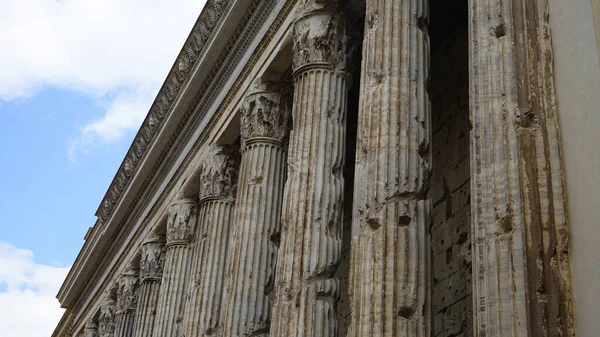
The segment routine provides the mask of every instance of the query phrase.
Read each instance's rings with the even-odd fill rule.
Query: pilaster
[[[196,225],[197,206],[194,200],[182,198],[171,203],[168,211],[167,236],[163,280],[161,284],[153,336],[158,337],[180,337],[183,332],[182,322],[184,313],[185,291],[188,284],[190,261],[192,248],[190,244]]]
[[[290,136],[288,156],[288,177],[284,191],[282,217],[282,234],[277,266],[271,336],[337,336],[338,330],[336,308],[339,297],[339,279],[334,276],[341,259],[342,235],[342,211],[344,179],[342,174],[344,164],[347,93],[350,85],[347,70],[347,41],[345,19],[336,1],[305,1],[300,3],[294,28],[293,39],[294,98],[293,103],[293,126]]]
[[[224,309],[221,304],[225,282],[225,272],[228,260],[228,246],[237,186],[239,159],[235,150],[229,147],[224,147],[207,156],[201,168],[199,200],[200,199],[199,213],[198,236],[194,249],[195,253],[191,270],[191,283],[189,289],[189,297],[187,302],[184,320],[185,336],[211,336],[219,333],[222,321]]]
[[[430,147],[431,121],[427,84],[429,69],[429,38],[427,32],[428,0],[367,0],[365,33],[364,37],[358,122],[352,233],[351,292],[352,318],[348,336],[429,336],[431,332],[429,271],[430,267],[430,201],[427,197],[431,172],[431,151]]]
[[[228,269],[227,292],[223,306],[225,313],[223,336],[231,337],[250,336],[268,336],[271,322],[271,311],[273,303],[273,290],[281,223],[281,212],[285,174],[286,153],[283,142],[287,134],[291,110],[288,104],[289,100],[283,87],[272,84],[262,84],[247,97],[241,110],[242,159],[235,208],[233,240],[230,251],[231,257]]]

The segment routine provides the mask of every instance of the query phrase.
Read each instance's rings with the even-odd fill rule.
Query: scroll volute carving
[[[236,193],[237,187],[238,172],[240,159],[239,154],[233,147],[228,146],[215,149],[214,154],[208,156],[203,162],[201,168],[199,195],[200,202],[210,199],[233,199]]]
[[[113,298],[109,296],[107,296],[104,301],[104,302],[100,308],[100,314],[98,320],[98,331],[99,337],[114,337],[115,329],[115,302]]]
[[[98,337],[98,328],[97,324],[92,320],[94,319],[89,319],[86,323],[84,328],[84,332],[83,336],[86,337]]]
[[[167,224],[167,244],[171,244],[180,243],[185,244],[192,240],[196,222],[197,212],[196,201],[186,198],[181,198],[172,203],[169,208],[169,214]]]
[[[135,310],[137,305],[137,290],[139,285],[138,280],[138,272],[134,269],[128,269],[119,279],[117,282],[118,287],[117,290],[117,311],[118,313]]]
[[[344,16],[335,10],[338,4],[334,1],[305,1],[298,9],[298,18],[294,26],[293,61],[294,72],[303,67],[313,65],[326,65],[338,70],[344,70],[347,68],[348,56],[348,42],[346,30],[346,21]]]
[[[291,110],[290,106],[289,89],[283,85],[279,85],[268,83],[260,83],[245,100],[241,110],[241,125],[242,149],[244,149],[247,141],[256,138],[270,138],[281,142],[287,134],[289,127]]]
[[[164,259],[163,250],[164,244],[164,240],[157,235],[151,234],[145,241],[140,249],[140,278],[141,282],[148,280],[161,280],[163,271]]]

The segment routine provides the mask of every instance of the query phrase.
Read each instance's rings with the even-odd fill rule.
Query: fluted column
[[[290,111],[287,97],[281,92],[281,88],[268,84],[263,85],[248,96],[241,111],[241,133],[243,150],[235,209],[233,241],[230,251],[231,257],[228,269],[227,292],[224,305],[225,313],[223,336],[231,337],[250,336],[268,336],[273,302],[273,291],[278,245],[280,233],[282,197],[285,180],[285,151],[283,147],[283,141],[287,133]]]
[[[223,308],[221,304],[225,279],[230,228],[232,223],[238,174],[239,160],[237,153],[233,148],[217,148],[215,153],[210,153],[202,164],[201,169],[199,197],[200,201],[199,212],[198,239],[196,243],[191,276],[193,283],[190,287],[184,320],[185,336],[211,336],[217,334],[221,325],[223,316]]]
[[[512,0],[500,1],[470,0],[470,115],[473,128],[471,135],[471,174],[473,241],[473,269],[474,327],[476,336],[575,336],[574,314],[569,265],[569,235],[561,154],[561,146],[553,74],[553,57],[547,0]]]
[[[84,332],[83,336],[86,337],[98,337],[98,328],[96,323],[91,319],[89,319],[86,323],[84,328]]]
[[[293,128],[291,132],[288,156],[288,178],[285,185],[282,221],[282,235],[277,267],[275,299],[270,336],[337,336],[338,326],[335,309],[339,298],[339,279],[333,276],[341,260],[342,234],[343,173],[345,147],[346,102],[349,85],[349,75],[346,71],[347,58],[345,20],[334,1],[308,1],[301,4],[294,27],[293,61],[294,79]]]
[[[164,255],[163,254],[164,241],[159,237],[151,233],[140,248],[140,286],[138,292],[138,302],[134,327],[134,337],[147,337],[152,336],[155,320],[160,289],[163,272]]]
[[[100,313],[98,319],[98,333],[99,337],[114,337],[115,331],[115,301],[109,293],[106,293],[103,303],[100,308]]]
[[[163,279],[160,289],[159,299],[153,332],[154,337],[179,337],[183,334],[182,319],[183,319],[186,288],[188,284],[192,246],[190,245],[196,225],[197,206],[194,200],[181,198],[171,204],[168,211],[167,234]]]
[[[427,32],[428,0],[367,0],[365,33],[364,37],[358,122],[352,233],[351,294],[352,318],[348,336],[429,336],[431,328],[430,315],[429,255],[430,201],[427,197],[431,167],[430,134],[430,104],[426,88],[429,69],[429,40]]]
[[[115,322],[116,320],[116,337],[132,337],[137,304],[138,288],[139,285],[137,271],[131,268],[130,268],[117,280],[117,292],[116,315]]]

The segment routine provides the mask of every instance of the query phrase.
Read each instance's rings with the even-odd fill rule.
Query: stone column
[[[196,225],[196,215],[197,209],[195,200],[182,198],[170,204],[167,228],[167,241],[166,245],[163,280],[161,284],[155,324],[153,331],[154,337],[179,337],[183,334],[182,323],[184,311],[185,291],[188,284],[191,254],[192,248],[190,244]]]
[[[367,0],[365,33],[364,37],[358,122],[352,233],[352,256],[350,284],[352,315],[349,336],[429,336],[431,328],[430,315],[429,255],[430,243],[430,201],[427,197],[431,172],[430,125],[430,104],[427,91],[429,67],[429,40],[427,32],[428,0]]]
[[[105,296],[104,301],[100,308],[100,313],[98,319],[98,333],[99,337],[114,337],[115,331],[115,302],[108,292]]]
[[[345,147],[346,102],[350,79],[345,67],[347,60],[345,18],[340,12],[335,1],[316,1],[310,0],[300,4],[298,17],[294,25],[293,62],[294,78],[293,127],[291,132],[288,156],[288,178],[285,185],[282,224],[282,235],[277,267],[275,296],[271,336],[337,336],[336,306],[339,299],[339,279],[334,276],[341,259],[343,191],[344,183],[343,173]]]
[[[83,336],[86,337],[98,337],[98,328],[96,323],[91,319],[87,321],[84,328],[84,332]]]
[[[138,293],[138,307],[137,305],[134,333],[135,337],[145,337],[152,336],[157,308],[163,271],[163,248],[164,244],[163,240],[151,233],[143,244],[140,249],[140,287]]]
[[[225,313],[223,336],[268,336],[273,300],[273,291],[277,253],[280,234],[281,212],[283,188],[285,181],[285,151],[283,145],[283,138],[287,135],[290,111],[287,97],[281,92],[281,88],[268,84],[263,84],[260,88],[249,95],[241,110],[241,132],[243,152],[241,162],[239,182],[235,208],[233,241],[230,252],[231,258],[228,269],[227,292],[224,305]]]
[[[137,304],[138,278],[137,271],[131,268],[130,268],[118,279],[117,284],[116,323],[116,337],[133,337],[134,322]]]
[[[502,1],[470,0],[470,116],[473,127],[471,134],[471,187],[472,195],[474,327],[476,336],[575,336],[574,312],[569,263],[569,234],[561,153],[561,146],[553,74],[553,57],[547,0],[510,0]]]
[[[239,157],[232,148],[218,148],[215,153],[208,154],[201,167],[200,186],[199,199],[200,197],[198,239],[196,243],[191,276],[193,283],[190,288],[184,321],[185,331],[185,336],[211,336],[218,333],[222,322],[223,307],[221,306],[225,277],[229,237],[229,233],[232,223],[239,164]]]

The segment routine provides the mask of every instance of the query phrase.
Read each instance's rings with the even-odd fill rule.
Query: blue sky
[[[55,296],[67,272],[83,243],[83,235],[95,222],[94,214],[131,141],[204,4],[202,0],[0,0],[0,115],[4,128],[0,134],[0,211],[3,216],[0,222],[0,337],[50,336],[62,313]]]

